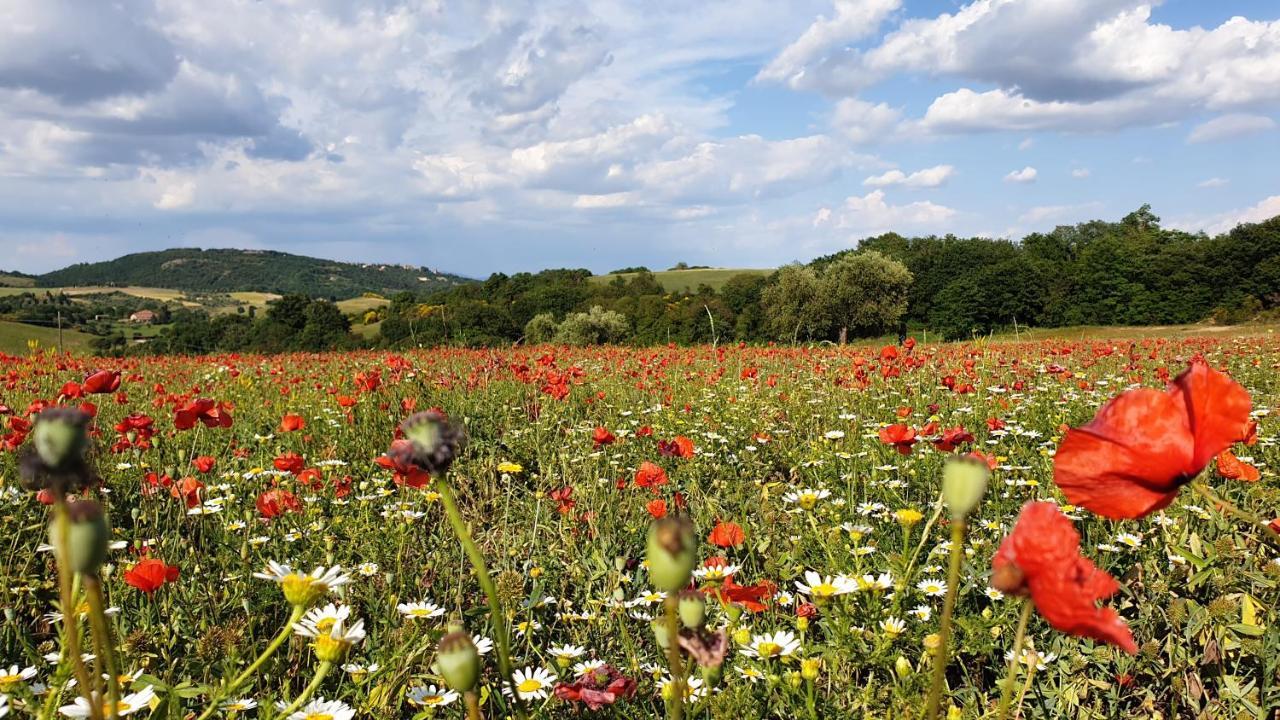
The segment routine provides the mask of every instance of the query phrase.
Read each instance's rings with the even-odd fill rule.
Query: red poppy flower
[[[936,449],[943,452],[950,452],[956,449],[960,445],[973,442],[975,439],[974,435],[961,426],[957,426],[949,429],[944,430],[940,437],[934,440],[933,444]]]
[[[179,567],[168,565],[160,559],[146,558],[141,561],[124,573],[123,577],[127,584],[149,595],[161,588],[164,584],[176,582],[180,574]]]
[[[648,488],[656,492],[659,487],[667,484],[669,481],[668,477],[664,469],[650,462],[645,461],[641,464],[635,475],[635,484],[640,487]]]
[[[207,398],[199,398],[176,410],[174,422],[176,428],[180,430],[187,430],[193,428],[198,421],[210,428],[217,427],[228,428],[232,426],[232,417],[226,406]]]
[[[593,441],[594,445],[597,449],[602,446],[613,444],[616,440],[616,436],[604,427],[596,427],[593,432]]]
[[[1190,368],[1176,378],[1165,391],[1142,389],[1127,391],[1108,402],[1087,425],[1069,431],[1056,454],[1053,477],[1069,501],[1109,518],[1138,518],[1170,505],[1179,488],[1200,473],[1212,458],[1246,436],[1251,402],[1248,392],[1224,374],[1211,369],[1202,361],[1194,361]]]
[[[201,502],[201,493],[206,486],[194,477],[184,477],[177,484],[170,486],[170,492],[172,496],[183,501],[188,509],[198,506]]]
[[[1246,482],[1257,482],[1261,477],[1259,469],[1237,458],[1230,450],[1225,450],[1217,456],[1217,472],[1222,478],[1240,480]]]
[[[272,519],[286,512],[302,512],[302,503],[293,493],[282,489],[273,489],[261,493],[256,500],[256,507],[261,516],[267,519]]]
[[[722,548],[735,547],[742,545],[745,540],[745,535],[743,530],[737,523],[722,521],[717,524],[708,537],[709,542]]]
[[[1097,602],[1112,596],[1120,587],[1112,577],[1079,554],[1080,537],[1072,523],[1052,502],[1032,502],[1024,505],[1013,531],[1004,540],[993,559],[992,585],[1003,592],[1014,595],[1029,595],[1040,613],[1052,627],[1062,632],[1113,644],[1132,654],[1138,650],[1129,629],[1113,608],[1097,606]]]
[[[655,499],[646,504],[646,508],[649,514],[656,519],[660,519],[666,516],[667,512],[667,504],[665,500],[661,499]]]
[[[904,424],[894,424],[880,429],[879,438],[882,443],[892,445],[901,455],[907,455],[911,453],[912,447],[916,441],[916,433],[914,429]]]
[[[298,475],[305,467],[305,459],[297,453],[291,451],[283,454],[277,457],[273,460],[273,464],[276,469],[283,472],[287,472],[294,475]]]
[[[591,710],[595,711],[612,704],[621,699],[629,699],[635,694],[637,686],[635,681],[626,677],[622,673],[608,665],[603,665],[589,670],[581,675],[572,683],[558,683],[554,690],[556,697],[569,702],[581,702]]]
[[[192,464],[200,473],[205,474],[209,473],[214,467],[216,463],[216,459],[210,456],[198,456],[192,460]]]
[[[555,490],[552,490],[547,496],[558,504],[557,509],[559,513],[564,514],[571,513],[577,502],[572,499],[573,486],[566,486]]]
[[[100,370],[88,376],[80,385],[84,393],[93,394],[107,394],[115,392],[121,384],[121,375],[120,371]]]
[[[280,428],[280,432],[293,432],[301,430],[305,427],[305,421],[303,417],[299,415],[290,413],[283,416],[281,421]]]
[[[431,482],[430,474],[410,463],[404,463],[396,459],[411,455],[411,441],[404,439],[392,441],[388,454],[380,456],[373,461],[384,468],[392,471],[394,482],[398,485],[404,485],[418,490]]]

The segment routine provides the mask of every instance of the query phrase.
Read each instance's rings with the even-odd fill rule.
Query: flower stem
[[[1255,525],[1266,531],[1267,536],[1273,543],[1280,544],[1280,532],[1271,527],[1269,523],[1257,515],[1242,509],[1228,501],[1223,499],[1213,492],[1207,485],[1200,481],[1196,481],[1191,484],[1193,490],[1225,514],[1230,515],[1244,522]]]
[[[216,712],[222,699],[233,693],[244,683],[253,676],[272,655],[286,642],[293,632],[293,625],[300,620],[307,608],[299,605],[293,607],[290,617],[281,630],[257,659],[237,677],[225,684],[214,693],[209,707],[199,716],[198,720],[206,720]]]
[[[494,583],[489,573],[484,555],[476,544],[459,510],[451,487],[444,476],[439,476],[435,484],[447,517],[475,572],[488,601],[497,650],[499,671],[502,677],[502,682],[512,685],[513,666],[510,657],[510,649],[506,617]],[[512,696],[517,716],[523,720],[526,715],[518,694],[512,686]]]
[[[939,644],[935,654],[932,681],[924,718],[928,720],[934,720],[939,716],[942,694],[946,684],[945,672],[948,661],[953,614],[959,587],[960,573],[964,552],[964,540],[966,529],[966,521],[962,519],[954,519],[951,526],[951,541],[947,587],[939,633]]]
[[[332,667],[332,663],[328,661],[322,661],[317,668],[314,676],[312,680],[299,696],[287,707],[280,712],[281,718],[287,718],[306,702],[318,689]]]
[[[73,572],[70,567],[69,550],[71,522],[65,496],[60,493],[55,498],[53,509],[54,514],[55,532],[59,540],[56,544],[57,565],[64,636],[64,652],[68,654],[74,670],[81,695],[89,705],[92,720],[102,720],[102,706],[92,690],[93,685],[83,661],[80,644],[80,632],[78,626],[78,608],[73,587]]]
[[[484,720],[480,708],[479,700],[477,694],[473,691],[464,692],[464,700],[467,710],[467,716],[468,720]]]
[[[1020,657],[1025,636],[1026,628],[1034,605],[1030,600],[1024,599],[1016,631],[1011,658],[1005,680],[997,713],[997,720],[1005,720],[1013,694],[1013,686],[1016,680],[1017,668],[1021,661]]]
[[[664,601],[665,613],[665,619],[667,627],[668,645],[667,649],[669,668],[672,675],[672,696],[668,707],[670,720],[680,720],[683,716],[683,705],[685,690],[685,684],[678,640],[679,625],[678,614],[678,599],[674,593],[669,593]]]
[[[106,615],[104,598],[100,579],[95,576],[85,576],[84,581],[87,599],[89,604],[91,629],[99,652],[105,659],[108,677],[107,686],[110,711],[108,715],[113,720],[119,716],[117,710],[120,699],[120,671],[115,651],[115,647]]]

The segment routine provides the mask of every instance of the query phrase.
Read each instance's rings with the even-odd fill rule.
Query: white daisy
[[[0,689],[30,680],[37,674],[37,669],[33,666],[22,668],[15,664],[8,668],[7,670],[0,666]]]
[[[410,704],[422,707],[441,707],[452,703],[459,699],[459,693],[449,689],[438,688],[434,685],[416,687],[411,690],[407,697]]]
[[[753,636],[750,643],[743,650],[743,654],[749,656],[767,660],[769,659],[787,657],[795,653],[800,647],[800,643],[793,633],[786,631],[778,631],[771,635],[767,634]]]
[[[527,667],[514,671],[512,679],[512,685],[520,699],[525,700],[543,699],[547,698],[556,681],[555,675],[544,668],[537,668]],[[509,692],[508,688],[503,689]]]
[[[291,714],[287,720],[352,720],[355,716],[355,710],[341,701],[327,701],[322,698],[316,698],[299,710]]]
[[[797,505],[805,510],[812,510],[820,500],[823,500],[831,495],[830,490],[822,489],[804,488],[799,490],[786,493],[782,498],[784,502]]]
[[[585,648],[579,646],[568,644],[553,646],[549,648],[547,652],[552,656],[558,659],[571,661],[575,660],[585,654]]]
[[[118,716],[126,716],[145,708],[149,709],[151,701],[156,698],[153,687],[149,686],[142,690],[125,696],[114,706],[114,714]],[[59,710],[65,716],[75,718],[85,718],[93,715],[89,702],[82,697],[77,697],[72,705],[62,706]],[[110,702],[103,700],[102,704],[106,714],[110,714]]]
[[[248,711],[258,707],[257,700],[250,698],[239,698],[225,701],[220,705],[223,711],[231,713]]]
[[[805,571],[804,582],[796,581],[795,585],[798,592],[815,600],[825,600],[836,596],[853,592],[857,589],[855,584],[849,579],[843,576],[822,576],[813,571]]]
[[[407,618],[421,620],[438,618],[445,615],[445,610],[437,605],[429,601],[421,601],[423,602],[406,603],[398,604],[397,608],[401,615]]]
[[[947,585],[945,580],[937,579],[924,579],[917,583],[916,588],[927,596],[938,597],[946,596],[947,591]]]

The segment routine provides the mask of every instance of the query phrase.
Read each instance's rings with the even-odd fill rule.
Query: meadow
[[[74,699],[114,659],[126,698],[113,714],[155,718],[286,717],[313,720],[486,716],[653,718],[678,712],[689,718],[921,718],[938,668],[945,718],[1254,718],[1277,708],[1279,547],[1265,524],[1279,512],[1280,342],[1273,334],[983,342],[898,346],[432,349],[423,351],[102,359],[47,354],[0,356],[0,697],[0,716],[92,715]],[[1117,521],[1069,503],[1054,477],[1066,431],[1089,422],[1107,401],[1134,387],[1163,388],[1197,359],[1227,373],[1248,392],[1252,436],[1224,437],[1235,453],[1208,458],[1197,482],[1178,475],[1167,507]],[[100,479],[82,492],[106,509],[111,545],[99,577],[63,587],[45,528],[54,497],[26,490],[17,478],[41,410],[60,404],[90,414],[88,466]],[[1035,614],[993,568],[993,558],[1031,501],[1052,501],[1080,534],[1080,553],[1119,582],[1104,595],[1133,636],[1130,644],[1114,626],[1063,632],[1034,581]],[[703,638],[726,646],[687,653],[680,665],[720,659],[682,676],[659,645],[667,602],[655,583],[650,527],[677,514],[693,523],[697,566],[679,603],[705,602]],[[419,434],[404,418],[431,408],[441,409],[467,436],[445,480],[432,478],[401,453]],[[81,624],[91,674],[76,682],[60,612],[69,597],[86,623],[99,585],[115,653],[94,651]],[[942,500],[942,478],[961,456],[991,476],[977,509],[960,516]],[[453,689],[449,626],[462,626],[484,661],[479,688],[465,698]],[[501,636],[508,633],[518,704],[501,693]],[[1165,442],[1171,424],[1126,425],[1135,442]],[[1128,479],[1168,461],[1155,456],[1126,469],[1096,468]],[[298,581],[329,591],[300,605],[287,595]],[[468,531],[488,567],[484,574],[458,538]],[[949,646],[942,634],[949,594],[954,602]],[[1150,490],[1139,488],[1114,500],[1122,505]],[[950,648],[950,662],[938,664],[938,644]],[[333,627],[348,634],[326,645]]]

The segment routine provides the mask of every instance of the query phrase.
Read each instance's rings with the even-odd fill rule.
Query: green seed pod
[[[669,649],[671,640],[668,626],[665,617],[659,617],[651,621],[650,625],[657,644],[663,651]]]
[[[955,457],[948,460],[944,468],[942,484],[942,494],[954,520],[962,520],[970,515],[977,507],[985,493],[990,473],[986,464],[979,460],[965,457]]]
[[[680,593],[678,600],[678,612],[681,623],[687,628],[694,630],[699,630],[705,625],[706,617],[706,600],[702,593],[696,590],[685,590]]]
[[[89,500],[80,500],[70,505],[68,511],[70,522],[66,537],[69,544],[65,549],[70,569],[88,576],[95,576],[106,559],[109,532],[102,509],[97,502]],[[49,530],[51,544],[60,549],[63,536],[61,522],[56,518],[50,525]]]
[[[666,592],[677,592],[689,584],[692,572],[697,564],[696,539],[692,524],[687,517],[667,516],[654,522],[650,527],[647,544],[648,575],[654,587]]]
[[[437,664],[446,684],[455,691],[465,693],[474,690],[479,681],[481,666],[481,658],[470,635],[462,631],[455,631],[447,634],[440,640],[437,655]]]
[[[33,442],[38,455],[47,468],[53,471],[61,471],[74,466],[81,462],[88,443],[86,428],[89,420],[88,415],[78,409],[60,408],[49,408],[40,413],[33,431]]]

